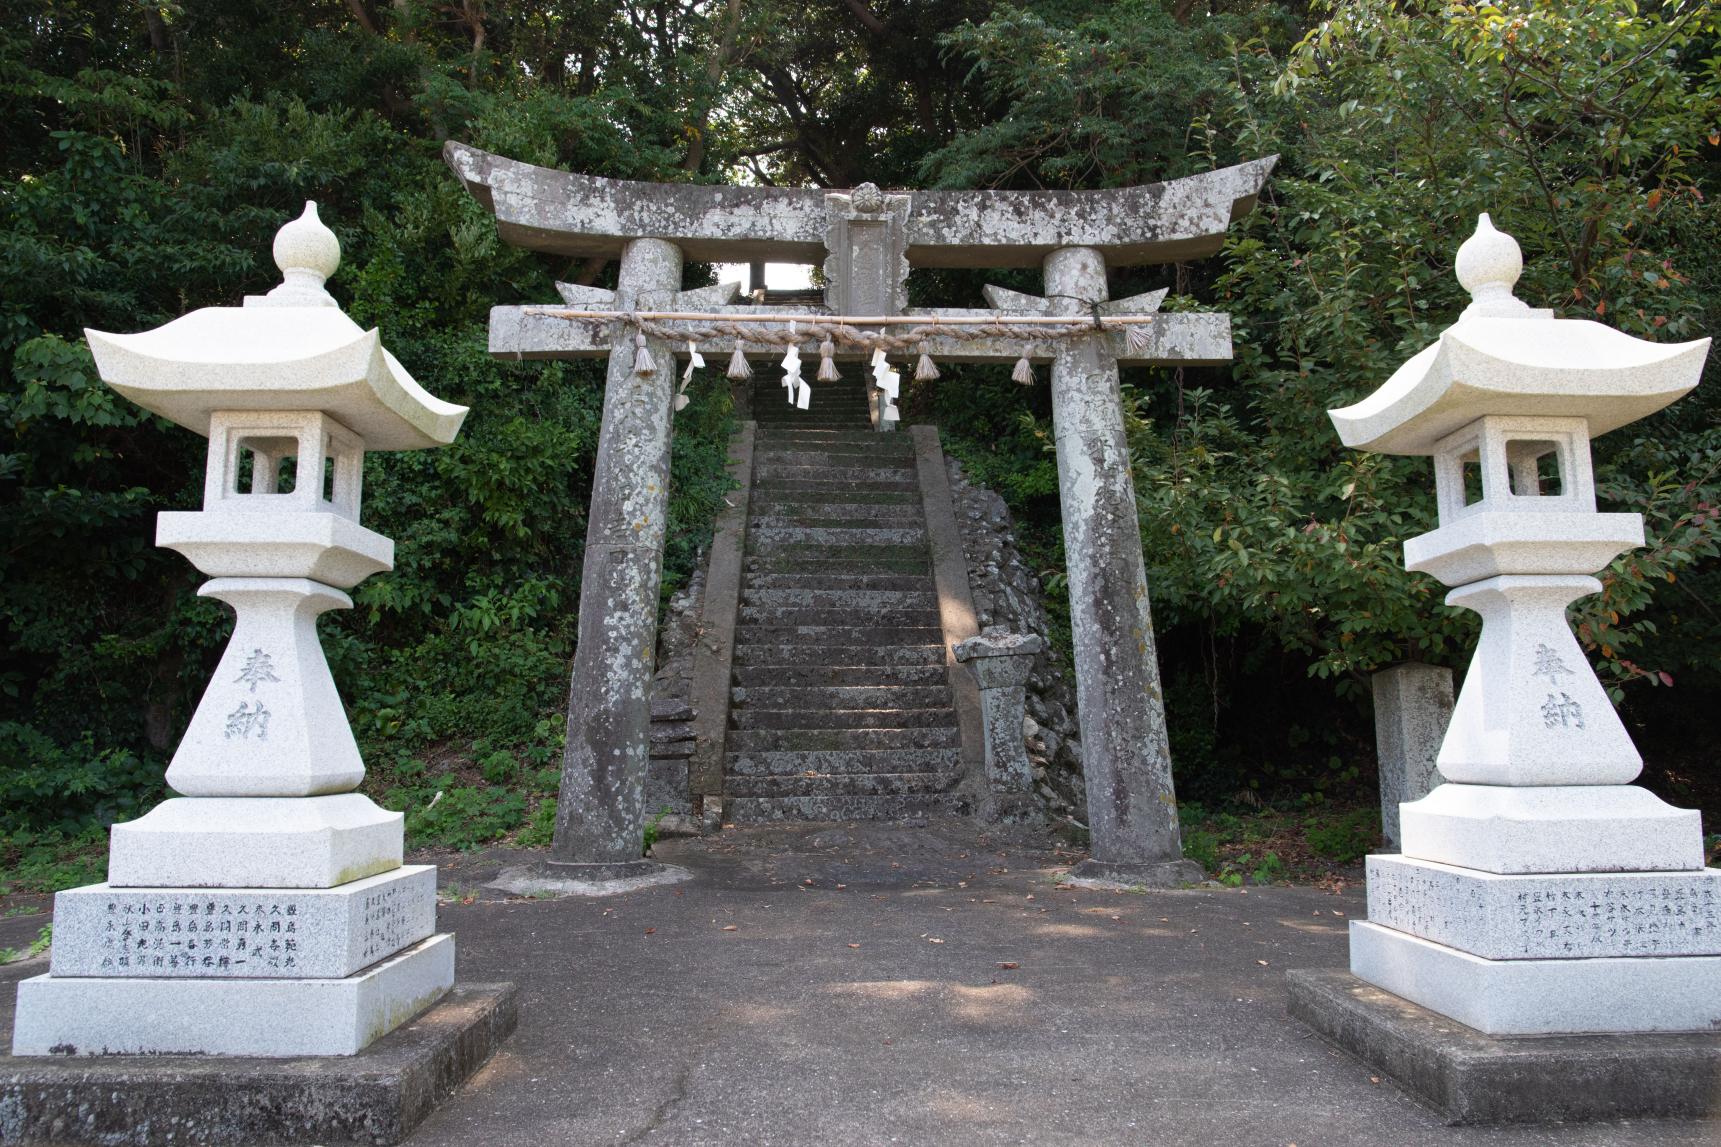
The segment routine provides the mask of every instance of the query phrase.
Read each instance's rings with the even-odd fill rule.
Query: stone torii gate
[[[1213,313],[1155,314],[1164,292],[1109,301],[1107,267],[1187,261],[1217,253],[1230,222],[1251,210],[1274,157],[1150,186],[1084,192],[926,191],[887,194],[867,183],[851,192],[639,183],[591,177],[529,165],[450,141],[443,157],[513,245],[559,255],[620,259],[616,291],[558,283],[566,306],[497,306],[491,312],[489,350],[499,357],[537,359],[608,356],[609,366],[588,529],[566,754],[549,876],[595,881],[651,874],[639,853],[677,355],[688,349],[638,325],[641,312],[700,312],[759,322],[769,317],[896,316],[928,323],[1092,321],[1090,331],[1040,342],[932,331],[924,347],[935,359],[960,362],[1050,361],[1054,425],[1093,856],[1075,875],[1127,883],[1174,884],[1201,878],[1199,867],[1183,859],[1144,563],[1119,390],[1119,364],[1219,364],[1231,359],[1230,316]],[[824,263],[826,307],[736,306],[737,284],[680,291],[684,261]],[[913,266],[952,268],[1044,267],[1044,298],[987,287],[987,310],[913,310],[906,307],[906,276]],[[704,352],[729,352],[735,340],[722,336],[699,343]],[[614,311],[617,321],[569,321],[569,307],[588,318]],[[638,345],[649,351],[655,369],[638,373]]]

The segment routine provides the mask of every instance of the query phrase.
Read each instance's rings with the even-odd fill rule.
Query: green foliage
[[[522,793],[504,788],[483,786],[456,786],[452,774],[436,778],[423,788],[402,788],[391,790],[381,799],[384,807],[407,813],[406,831],[417,846],[433,845],[469,849],[496,840],[524,822],[526,814],[526,798]],[[422,800],[423,793],[434,788],[429,800]]]
[[[35,939],[22,951],[10,948],[0,948],[0,965],[20,960],[33,958],[48,950],[52,942],[52,923],[40,929]]]
[[[557,805],[557,800],[553,795],[539,799],[526,824],[517,835],[516,842],[519,846],[528,848],[547,847],[553,842]]]
[[[105,876],[107,843],[105,828],[93,826],[75,834],[53,829],[34,832],[22,831],[0,834],[0,895],[53,893],[62,889],[100,881]]]
[[[34,727],[7,720],[0,725],[0,806],[0,839],[37,830],[72,836],[121,820],[132,819],[163,794],[160,767],[122,748],[99,749],[90,735],[64,749]]]
[[[647,821],[643,831],[642,850],[642,856],[648,856],[659,837],[659,831],[662,820],[673,811],[666,805]]]
[[[1305,834],[1310,847],[1319,855],[1343,864],[1354,864],[1379,844],[1381,835],[1379,812],[1371,808],[1358,808],[1335,819],[1322,821],[1312,818],[1307,822]]]

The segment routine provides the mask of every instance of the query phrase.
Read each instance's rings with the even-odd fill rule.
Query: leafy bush
[[[1361,859],[1379,844],[1381,839],[1381,825],[1378,811],[1371,808],[1359,808],[1332,819],[1310,819],[1306,824],[1305,836],[1309,845],[1317,854],[1343,864],[1352,864]]]

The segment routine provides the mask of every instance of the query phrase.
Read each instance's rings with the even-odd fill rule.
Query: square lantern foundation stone
[[[1388,1076],[1450,1124],[1543,1123],[1658,1118],[1702,1119],[1721,1112],[1721,1033],[1572,1035],[1519,1038],[1491,1037],[1340,970],[1302,969],[1287,973],[1288,1013],[1373,1070]]]
[[[517,991],[510,984],[459,984],[424,1012],[352,1056],[268,1059],[197,1056],[0,1058],[0,1144],[103,1144],[109,1147],[175,1147],[192,1143],[212,1147],[250,1147],[276,1143],[393,1145],[405,1140],[439,1103],[476,1072],[516,1027]]]

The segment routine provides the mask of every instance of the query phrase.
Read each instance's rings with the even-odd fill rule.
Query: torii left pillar
[[[612,333],[582,575],[577,647],[572,674],[566,748],[553,845],[540,875],[560,880],[601,881],[659,875],[666,867],[642,858],[644,795],[658,611],[667,511],[676,363],[668,343],[648,339],[656,370],[638,374],[631,328],[617,322]],[[643,237],[628,243],[621,257],[614,309],[671,309],[681,282],[683,257],[677,244]]]

